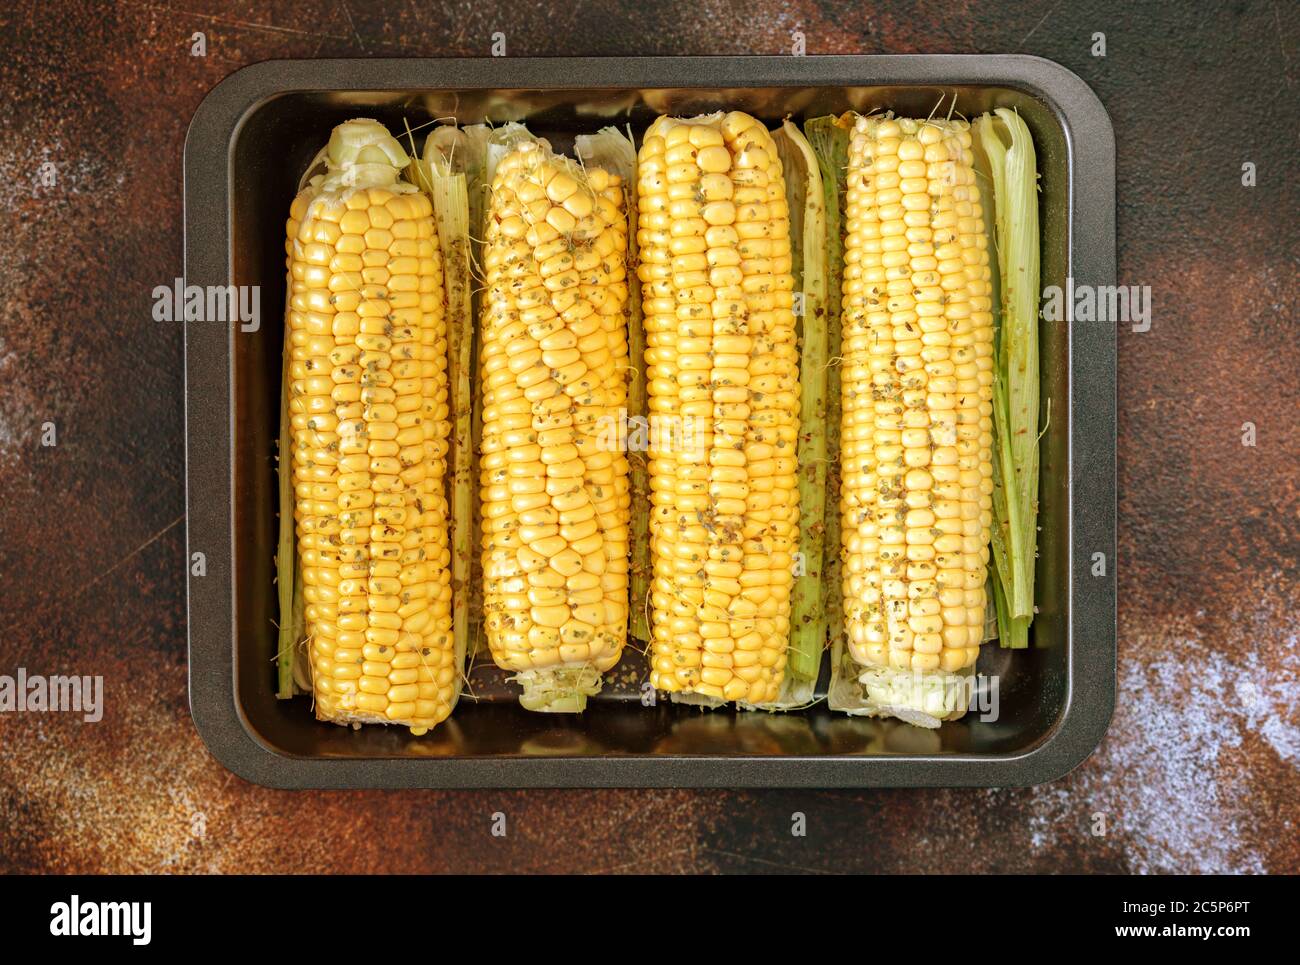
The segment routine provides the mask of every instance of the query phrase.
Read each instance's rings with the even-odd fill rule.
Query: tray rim
[[[257,736],[236,699],[233,639],[233,381],[227,328],[185,326],[186,561],[200,548],[207,556],[207,574],[200,579],[187,568],[188,679],[191,716],[208,751],[229,770],[254,783],[277,788],[818,787],[1024,786],[1045,783],[1065,775],[1098,748],[1114,712],[1116,671],[1116,334],[1113,326],[1075,322],[1066,339],[1070,404],[1067,541],[1070,564],[1066,612],[1067,677],[1064,708],[1055,726],[1029,750],[1013,755],[680,756],[668,755],[561,757],[331,758],[284,755]],[[1051,60],[1020,54],[904,54],[898,55],[489,58],[363,58],[265,61],[245,67],[221,80],[200,103],[189,126],[184,147],[184,277],[224,284],[230,269],[229,145],[248,115],[271,96],[305,90],[712,88],[815,86],[997,86],[1017,89],[1046,104],[1064,129],[1070,174],[1067,270],[1077,284],[1116,284],[1115,149],[1111,120],[1096,94],[1077,75]],[[1089,557],[1103,551],[1112,564],[1104,578],[1089,577]],[[227,151],[204,150],[214,143],[227,145]]]

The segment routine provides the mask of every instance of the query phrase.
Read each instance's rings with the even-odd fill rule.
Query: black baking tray
[[[185,334],[188,551],[205,554],[206,575],[188,577],[190,701],[195,724],[212,754],[251,782],[280,787],[728,786],[733,787],[997,786],[1042,783],[1066,773],[1096,748],[1113,714],[1115,677],[1115,329],[1099,322],[1044,323],[1041,332],[1043,395],[1052,401],[1042,452],[1038,606],[1031,649],[1013,652],[986,645],[978,670],[999,680],[1000,713],[994,722],[969,715],[936,731],[830,713],[825,704],[787,715],[701,710],[664,701],[642,706],[645,658],[630,646],[606,691],[581,715],[537,715],[521,709],[488,661],[479,660],[470,680],[475,699],[463,698],[451,719],[420,739],[399,728],[348,729],[314,721],[307,697],[283,703],[274,697],[276,472],[284,287],[283,223],[299,177],[334,125],[352,116],[375,116],[396,131],[452,114],[461,122],[520,120],[564,150],[575,135],[611,123],[630,124],[638,136],[657,113],[693,114],[722,108],[747,110],[771,123],[852,109],[928,116],[941,99],[967,117],[1001,106],[1017,108],[1033,133],[1040,161],[1043,286],[1115,284],[1114,140],[1109,118],[1096,96],[1077,76],[1053,62],[1026,56],[902,56],[333,60],[264,62],[239,71],[211,90],[192,119],[185,146],[185,278],[187,285],[260,285],[261,323],[256,333],[218,322],[189,322]],[[1105,555],[1105,576],[1093,576],[1097,553]]]

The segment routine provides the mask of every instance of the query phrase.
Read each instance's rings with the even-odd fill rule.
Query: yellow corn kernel
[[[483,520],[484,601],[488,643],[497,665],[517,672],[525,708],[541,710],[577,710],[599,687],[600,675],[618,662],[627,633],[627,561],[630,506],[627,459],[617,431],[625,404],[629,365],[624,311],[628,295],[624,265],[628,232],[621,180],[602,169],[583,169],[528,139],[515,146],[499,163],[492,186],[483,257],[485,272],[480,338],[483,414],[480,496]]]
[[[875,116],[857,118],[850,144],[847,180],[843,291],[841,494],[846,629],[850,654],[860,665],[908,671],[961,671],[974,665],[983,636],[992,489],[992,353],[991,272],[967,121],[922,121]]]
[[[799,532],[795,450],[800,419],[789,220],[781,164],[769,133],[750,116],[733,112],[683,120],[660,116],[647,132],[639,155],[640,264],[647,347],[645,360],[651,425],[649,459],[653,574],[650,678],[656,689],[759,704],[777,699],[785,667],[789,628],[789,588]]]
[[[293,470],[298,483],[295,517],[302,568],[316,717],[343,724],[362,722],[401,723],[422,734],[449,715],[457,679],[451,628],[448,515],[444,484],[449,433],[446,325],[441,257],[429,199],[399,179],[401,164],[366,163],[354,179],[345,167],[331,167],[322,181],[304,190],[292,203],[286,231],[290,296],[286,319]],[[376,121],[352,121],[336,129],[330,163],[357,156],[357,145],[347,145],[348,134],[384,135]],[[390,158],[402,155],[394,140]]]

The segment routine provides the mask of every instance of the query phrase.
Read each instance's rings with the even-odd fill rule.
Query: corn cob
[[[857,118],[850,146],[843,293],[842,446],[842,524],[845,553],[844,587],[847,648],[858,673],[858,712],[892,714],[930,727],[965,712],[963,678],[972,673],[983,636],[992,501],[992,322],[988,247],[974,172],[969,125],[963,121],[918,121],[875,116]]]
[[[401,723],[419,735],[447,717],[459,684],[451,628],[447,503],[444,491],[449,431],[446,327],[441,256],[429,199],[398,177],[409,161],[395,139],[376,121],[354,120],[335,128],[326,151],[326,170],[293,200],[287,226],[289,388],[297,530],[316,716],[336,723]]]
[[[649,532],[649,493],[647,460],[646,385],[644,366],[645,341],[639,280],[634,272],[628,274],[629,298],[627,303],[629,374],[627,391],[629,484],[631,500],[630,531],[630,592],[629,639],[644,642],[650,640],[648,604],[651,574]],[[637,154],[630,128],[625,133],[614,127],[604,127],[594,135],[580,135],[575,138],[575,153],[585,165],[593,164],[619,176],[624,192],[624,204],[628,222],[628,264],[635,265],[639,257],[636,243],[637,223],[636,185]]]
[[[789,217],[781,168],[771,136],[755,118],[736,112],[683,120],[661,117],[647,130],[639,158],[639,277],[642,282],[650,420],[651,537],[653,565],[651,682],[656,689],[709,701],[736,700],[757,705],[777,700],[786,666],[794,550],[799,539],[796,470],[799,400]]]
[[[538,711],[580,711],[601,686],[601,675],[618,661],[627,634],[629,484],[627,458],[620,444],[628,367],[625,311],[628,294],[626,271],[627,226],[620,179],[597,167],[586,169],[551,153],[544,143],[521,135],[495,166],[484,248],[485,287],[480,345],[482,396],[481,488],[485,625],[493,658],[522,685],[521,704]]]

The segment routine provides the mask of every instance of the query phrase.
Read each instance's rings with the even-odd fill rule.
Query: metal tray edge
[[[1104,737],[1115,706],[1116,624],[1114,565],[1099,580],[1086,576],[1093,552],[1115,553],[1115,331],[1093,323],[1075,323],[1069,339],[1072,406],[1088,405],[1090,420],[1072,422],[1070,444],[1070,699],[1056,728],[1028,752],[1012,756],[870,757],[661,757],[385,759],[339,760],[282,756],[255,737],[235,703],[229,633],[233,578],[228,554],[211,554],[206,577],[187,577],[187,629],[191,712],[201,739],[220,763],[248,781],[278,788],[781,787],[1013,786],[1044,783],[1062,777],[1090,755]],[[267,61],[245,67],[219,82],[200,104],[187,132],[184,155],[185,279],[229,274],[228,156],[194,150],[197,144],[228,143],[249,110],[269,96],[300,89],[384,90],[417,87],[710,87],[850,85],[868,76],[873,84],[984,84],[1018,88],[1050,105],[1064,126],[1071,150],[1070,267],[1077,284],[1115,283],[1115,144],[1109,117],[1097,96],[1078,76],[1053,61],[1024,55],[908,55],[804,57],[523,58]],[[232,540],[228,332],[186,328],[185,339],[187,553]]]

